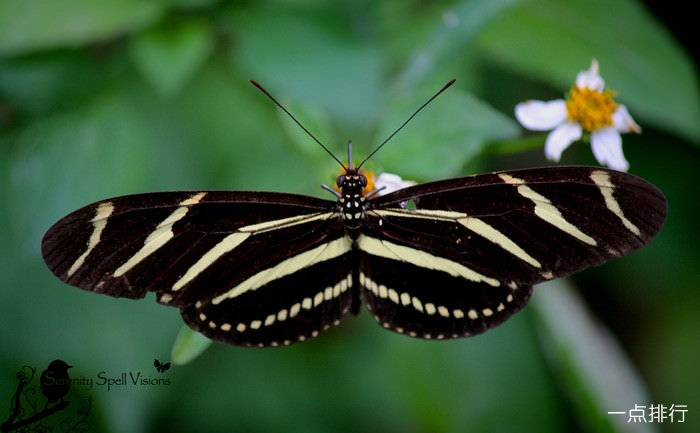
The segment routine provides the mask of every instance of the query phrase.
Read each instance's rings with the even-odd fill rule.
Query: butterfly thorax
[[[346,173],[338,177],[336,181],[336,185],[341,191],[338,201],[339,207],[348,229],[355,230],[361,226],[365,216],[365,199],[363,191],[367,184],[367,178],[352,168],[346,171]]]

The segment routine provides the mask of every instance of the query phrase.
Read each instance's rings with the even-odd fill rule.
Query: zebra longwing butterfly
[[[500,324],[527,304],[534,284],[571,274],[627,254],[647,244],[661,228],[666,216],[666,199],[657,188],[639,177],[603,168],[583,167],[550,167],[484,174],[416,185],[383,195],[363,192],[368,180],[359,167],[353,167],[350,144],[348,165],[337,181],[336,200],[269,192],[165,192],[123,196],[91,204],[64,217],[48,230],[42,241],[42,254],[50,270],[64,282],[100,294],[137,299],[155,291],[157,302],[179,308],[187,325],[213,339],[236,345],[262,347],[284,345],[311,339],[364,304],[380,325],[395,332],[426,339],[450,339],[478,334]],[[408,119],[448,87],[452,80]]]

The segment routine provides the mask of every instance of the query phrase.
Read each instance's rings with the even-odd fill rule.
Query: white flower
[[[416,182],[412,181],[404,180],[399,176],[395,174],[383,172],[377,176],[374,180],[374,189],[378,191],[378,195],[385,195],[398,190],[404,188],[411,186],[416,185]]]
[[[515,116],[523,126],[531,130],[542,131],[552,130],[545,142],[545,156],[551,161],[559,161],[562,153],[571,143],[582,138],[584,132],[590,133],[590,141],[595,158],[601,164],[620,171],[625,171],[630,167],[622,152],[622,140],[620,134],[631,132],[640,133],[641,129],[628,112],[626,107],[613,100],[614,92],[604,89],[605,84],[603,79],[599,74],[598,62],[594,59],[589,70],[582,71],[577,75],[575,84],[571,89],[566,100],[560,99],[546,102],[533,100],[518,104],[515,108]]]

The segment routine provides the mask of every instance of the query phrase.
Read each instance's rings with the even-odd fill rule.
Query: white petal
[[[576,86],[579,88],[587,88],[599,91],[603,91],[605,84],[603,78],[599,74],[599,68],[597,60],[593,58],[591,66],[588,70],[579,72],[576,79]]]
[[[600,164],[605,165],[613,169],[621,171],[627,171],[630,165],[625,158],[622,149],[622,140],[620,134],[614,127],[595,130],[591,135],[591,144],[593,153],[596,159]]]
[[[416,181],[410,181],[404,180],[399,176],[395,174],[385,172],[378,175],[375,180],[375,190],[381,190],[377,195],[385,195],[400,189],[407,188],[405,187],[416,185]]]
[[[571,122],[567,122],[554,129],[548,136],[545,145],[545,155],[547,159],[555,162],[559,161],[562,153],[572,142],[581,138],[582,132],[581,126],[577,123]]]
[[[515,108],[515,115],[518,121],[526,128],[531,130],[540,131],[550,130],[562,124],[566,119],[567,114],[565,100],[557,99],[549,102],[532,100],[517,104]]]
[[[613,122],[616,129],[621,132],[626,133],[632,132],[637,133],[641,133],[641,128],[634,120],[629,113],[627,109],[624,105],[619,105],[617,110],[613,114]]]

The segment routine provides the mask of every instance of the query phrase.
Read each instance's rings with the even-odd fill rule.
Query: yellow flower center
[[[584,130],[591,132],[603,128],[613,126],[613,120],[612,116],[619,105],[613,100],[614,92],[607,90],[602,92],[588,88],[581,88],[574,86],[569,93],[569,97],[566,102],[567,116],[569,121],[575,122],[579,123]]]

